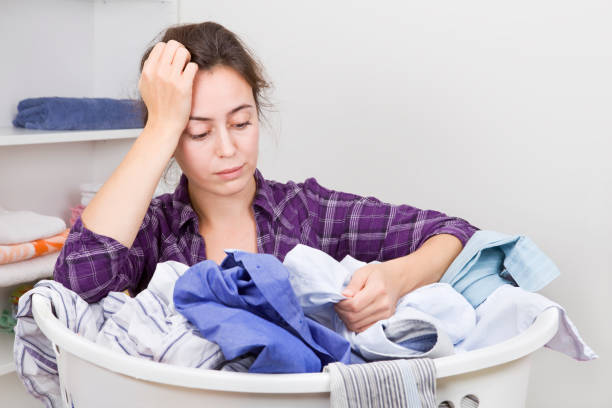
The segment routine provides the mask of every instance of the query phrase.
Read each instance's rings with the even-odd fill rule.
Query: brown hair
[[[173,39],[184,45],[191,55],[190,61],[197,64],[199,70],[209,70],[218,65],[230,67],[237,71],[251,87],[258,115],[265,119],[262,113],[262,106],[267,108],[271,106],[263,92],[271,86],[264,78],[263,67],[256,59],[251,50],[233,33],[220,24],[211,21],[201,23],[172,26],[166,29],[161,39],[153,43],[146,51],[141,60],[140,67],[142,73],[143,66],[154,46],[158,41],[167,42]],[[148,112],[145,104],[141,99],[143,114],[143,123],[146,124],[148,117]]]

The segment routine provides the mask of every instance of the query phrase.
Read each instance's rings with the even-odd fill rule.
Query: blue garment
[[[468,241],[465,246],[441,278],[439,282],[449,283],[459,292],[475,307],[479,305],[496,289],[505,284],[517,285],[528,291],[534,292],[540,290],[558,276],[560,272],[554,263],[528,237],[516,235],[508,235],[494,231],[478,230]]]
[[[227,255],[220,266],[211,260],[203,261],[192,266],[177,280],[173,296],[176,310],[197,327],[204,338],[219,344],[227,361],[250,353],[258,356],[248,371],[258,373],[284,373],[319,372],[326,364],[337,361],[350,364],[350,344],[339,335],[305,316],[290,285],[288,271],[278,259],[268,254],[255,254],[237,250],[226,250]]]
[[[137,100],[127,99],[91,98],[43,97],[23,99],[18,104],[18,113],[12,123],[17,127],[23,127],[31,129],[58,130],[85,130],[106,129],[139,128],[144,127],[143,104]]]

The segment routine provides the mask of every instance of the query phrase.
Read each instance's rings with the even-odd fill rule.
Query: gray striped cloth
[[[381,407],[400,408],[404,407],[435,408],[436,372],[433,360],[428,358],[419,359],[401,359],[381,361],[370,363],[345,365],[341,363],[333,363],[326,366],[323,371],[330,373],[330,399],[332,408],[377,408]]]
[[[111,292],[98,302],[89,304],[73,291],[66,288],[60,283],[50,280],[41,280],[29,291],[20,296],[13,353],[17,374],[30,394],[44,403],[47,408],[63,407],[55,352],[51,342],[41,331],[32,315],[32,295],[39,294],[49,299],[57,318],[63,325],[83,338],[120,353],[159,362],[181,366],[230,371],[247,371],[255,358],[247,355],[227,362],[218,345],[203,338],[185,318],[174,309],[173,298],[174,281],[190,267],[173,261],[159,263],[147,288],[133,298],[121,292]]]

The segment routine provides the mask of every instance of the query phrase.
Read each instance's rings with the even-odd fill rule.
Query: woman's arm
[[[400,287],[400,297],[417,288],[431,283],[438,282],[450,265],[461,251],[463,246],[460,240],[455,236],[448,234],[439,234],[433,236],[426,240],[420,248],[411,254],[392,260],[384,262],[390,273],[397,277],[397,281]]]
[[[314,214],[312,225],[321,243],[321,249],[340,261],[347,255],[367,263],[377,260],[383,263],[366,265],[355,273],[348,287],[352,297],[337,304],[336,310],[347,326],[354,331],[362,330],[374,322],[393,315],[398,298],[416,288],[437,281],[478,228],[460,218],[452,217],[438,211],[421,209],[407,205],[396,205],[385,203],[373,197],[365,197],[327,189],[319,185],[314,178],[303,182],[310,213]]]
[[[190,57],[189,52],[179,42],[171,40],[166,44],[162,42],[156,44],[144,65],[139,84],[140,91],[148,111],[148,118],[146,126],[123,160],[82,213],[81,217],[84,225],[93,232],[113,238],[128,248],[131,246],[137,234],[156,187],[167,164],[174,153],[180,137],[187,124],[191,109],[192,87],[197,67],[194,63],[186,64]]]
[[[158,258],[157,239],[161,209],[150,206],[152,197],[165,167],[174,153],[180,137],[187,123],[191,109],[192,87],[197,67],[194,63],[185,64],[190,58],[188,51],[177,41],[156,44],[144,65],[139,84],[139,88],[148,111],[148,119],[145,127],[120,164],[88,205],[71,230],[55,266],[54,279],[75,292],[89,302],[97,301],[111,290],[137,289],[144,271],[150,274]]]

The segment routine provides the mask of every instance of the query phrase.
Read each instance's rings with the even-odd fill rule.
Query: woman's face
[[[226,196],[240,192],[250,183],[254,182],[253,176],[257,163],[259,133],[257,111],[251,88],[238,72],[226,66],[218,65],[211,69],[198,71],[194,79],[190,119],[180,139],[175,152],[176,160],[187,177],[191,186],[209,193]]]

